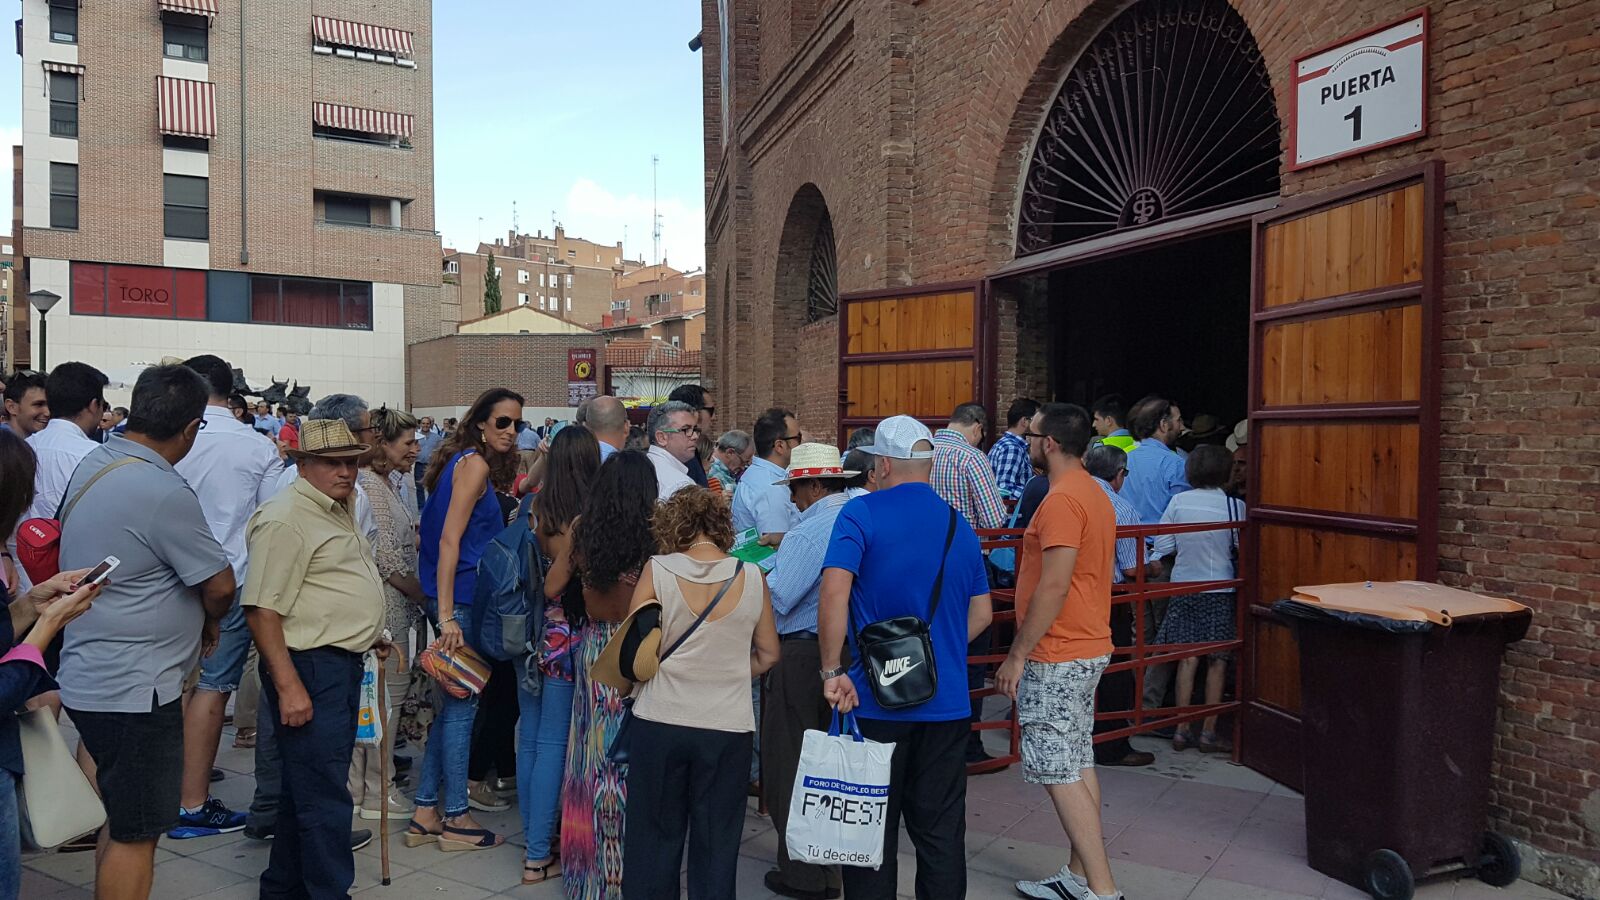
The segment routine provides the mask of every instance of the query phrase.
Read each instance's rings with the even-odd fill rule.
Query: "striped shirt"
[[[1113,583],[1125,583],[1127,579],[1124,573],[1138,567],[1137,546],[1137,538],[1122,538],[1115,541]],[[1096,477],[1096,481],[1112,503],[1117,527],[1141,525],[1138,513],[1130,503],[1125,499],[1106,481]]]
[[[934,437],[935,453],[931,484],[938,495],[965,517],[973,529],[1001,528],[1006,520],[1005,506],[987,457],[969,442],[960,432],[946,428],[938,431]]]

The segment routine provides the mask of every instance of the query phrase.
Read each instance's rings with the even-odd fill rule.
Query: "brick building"
[[[1578,895],[1600,892],[1600,684],[1596,677],[1600,445],[1591,421],[1600,382],[1596,127],[1600,122],[1600,1],[1569,0],[1522,6],[1470,0],[1431,3],[1420,26],[1415,3],[1355,0],[1309,14],[1286,0],[961,0],[928,4],[878,0],[702,0],[708,290],[707,379],[738,423],[775,401],[796,408],[804,427],[819,434],[906,410],[933,420],[974,396],[994,409],[1018,395],[1087,402],[1104,392],[1169,394],[1187,412],[1252,418],[1251,525],[1244,563],[1257,602],[1270,602],[1295,583],[1414,576],[1517,599],[1535,609],[1533,631],[1507,655],[1494,754],[1494,826],[1532,847],[1533,874]],[[1322,161],[1295,147],[1296,86],[1326,73],[1296,61],[1397,23],[1427,31],[1382,46],[1384,54],[1422,43],[1420,137],[1367,148],[1354,107],[1339,124],[1358,152]],[[1298,690],[1292,637],[1270,617],[1251,615],[1241,758],[1283,781],[1298,782]]]
[[[610,309],[614,279],[642,267],[642,262],[625,260],[621,244],[606,245],[568,236],[559,225],[553,235],[509,233],[507,238],[479,244],[475,252],[446,249],[443,265],[447,307],[460,306],[460,316],[469,319],[481,314],[489,255],[493,255],[500,277],[502,308],[525,304],[580,324],[597,324]]]
[[[525,396],[524,418],[534,423],[548,416],[563,420],[570,419],[575,408],[569,403],[568,350],[589,350],[596,361],[604,361],[605,339],[591,332],[537,334],[522,330],[513,333],[459,333],[410,345],[406,349],[406,364],[410,372],[429,373],[427,377],[416,377],[411,385],[406,407],[424,416],[459,417],[484,390],[504,386]],[[595,372],[596,388],[605,384],[605,372]]]
[[[404,344],[438,334],[440,287],[434,226],[431,2],[402,0],[377,5],[349,0],[161,0],[149,3],[96,3],[23,0],[20,38],[23,106],[19,235],[27,277],[19,292],[47,289],[65,298],[50,315],[49,360],[82,359],[108,371],[170,355],[216,352],[243,369],[253,384],[275,377],[397,404],[404,398]]]
[[[700,351],[705,327],[704,271],[684,273],[662,263],[619,275],[615,281],[610,313],[604,316],[597,329],[612,339],[656,339],[687,351]]]

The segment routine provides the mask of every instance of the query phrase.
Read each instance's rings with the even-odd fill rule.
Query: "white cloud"
[[[563,226],[571,236],[604,242],[621,240],[626,227],[626,250],[629,257],[653,262],[652,202],[650,197],[633,194],[618,196],[590,179],[583,178],[576,181],[568,191],[560,217]],[[703,203],[697,199],[688,203],[679,197],[661,196],[657,202],[662,224],[661,253],[674,268],[685,270],[703,267],[705,259]]]

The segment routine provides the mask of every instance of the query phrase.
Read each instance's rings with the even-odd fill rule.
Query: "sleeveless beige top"
[[[655,677],[638,687],[633,714],[655,722],[729,732],[754,732],[755,725],[750,695],[750,659],[754,630],[760,618],[762,597],[761,577],[758,567],[746,565],[740,582],[731,586],[709,618],[661,666]],[[662,652],[673,645],[698,617],[685,600],[679,581],[718,586],[734,575],[738,561],[731,558],[708,564],[678,553],[651,558],[650,564],[657,597],[662,604]]]

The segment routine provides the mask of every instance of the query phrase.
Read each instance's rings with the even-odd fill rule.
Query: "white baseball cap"
[[[930,459],[934,456],[933,435],[923,423],[909,416],[897,415],[884,420],[877,427],[873,444],[858,449],[873,455],[897,459]],[[928,449],[917,449],[917,443],[927,442]]]

